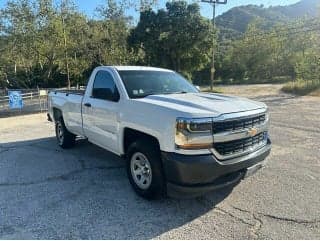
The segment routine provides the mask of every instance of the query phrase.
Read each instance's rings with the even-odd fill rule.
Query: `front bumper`
[[[271,141],[268,139],[267,145],[254,152],[244,156],[223,161],[219,161],[214,155],[185,155],[174,153],[170,153],[162,152],[162,157],[167,183],[167,194],[172,197],[193,197],[201,195],[209,191],[236,184],[243,178],[253,174],[264,165],[264,161],[271,151]]]

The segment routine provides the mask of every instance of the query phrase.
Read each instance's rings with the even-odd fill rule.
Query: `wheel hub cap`
[[[150,163],[145,155],[139,152],[137,152],[132,156],[131,161],[130,168],[131,166],[131,174],[135,183],[136,183],[138,187],[145,190],[146,189],[151,185],[152,179],[152,172]]]
[[[57,135],[59,143],[62,143],[63,141],[63,136],[64,136],[62,127],[60,123],[58,123],[57,126]]]

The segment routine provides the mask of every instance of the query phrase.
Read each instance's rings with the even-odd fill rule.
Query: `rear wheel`
[[[165,183],[163,173],[159,147],[155,143],[145,140],[140,140],[131,144],[128,150],[127,157],[127,172],[129,180],[132,186],[136,193],[144,198],[149,199],[153,199],[162,197],[165,193]]]
[[[70,148],[74,146],[75,142],[75,135],[68,131],[65,125],[62,116],[60,119],[56,121],[55,128],[56,132],[56,136],[58,143],[59,146],[63,148]]]

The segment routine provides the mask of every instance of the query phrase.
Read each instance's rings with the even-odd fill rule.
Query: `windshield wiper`
[[[152,95],[160,95],[175,94],[184,94],[189,92],[183,91],[178,91],[176,92],[151,92],[139,95],[136,95],[132,98],[142,98]]]
[[[137,95],[136,95],[132,98],[142,98],[152,95],[160,94],[155,92],[154,92],[150,92],[148,93]]]
[[[185,94],[189,92],[185,91],[178,91],[176,92],[171,92],[167,94]]]

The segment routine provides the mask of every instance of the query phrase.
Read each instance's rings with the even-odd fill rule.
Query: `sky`
[[[265,7],[281,5],[288,5],[293,4],[300,1],[298,0],[243,0],[228,0],[228,3],[225,5],[218,5],[216,10],[217,15],[219,15],[234,7],[243,5],[254,4],[259,5],[263,4]],[[79,10],[85,14],[90,17],[95,17],[95,11],[96,7],[103,4],[106,0],[74,0],[75,4],[77,5]],[[206,17],[211,18],[212,16],[212,8],[209,4],[205,3],[200,3],[201,9],[201,14]],[[158,0],[157,8],[164,8],[166,0]],[[127,12],[127,14],[133,16],[134,18],[138,18],[138,14],[132,9]],[[4,6],[7,0],[0,0],[0,9]]]

